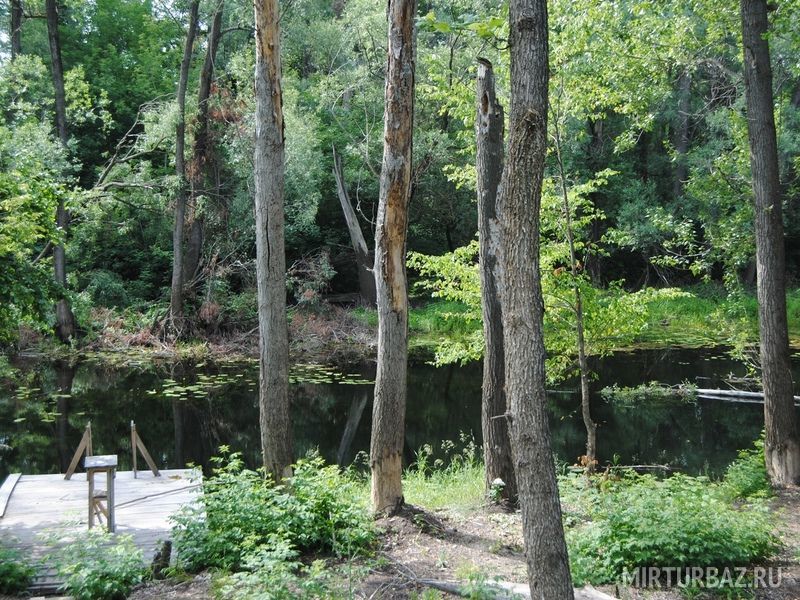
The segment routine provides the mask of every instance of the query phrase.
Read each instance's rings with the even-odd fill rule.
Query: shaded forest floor
[[[404,515],[379,520],[380,546],[375,558],[367,562],[355,560],[353,580],[341,583],[344,589],[352,588],[352,594],[342,596],[363,599],[409,599],[492,598],[490,585],[494,579],[524,584],[526,575],[519,512],[507,512],[494,507],[479,506],[464,510],[407,511]],[[755,595],[749,590],[736,590],[737,595],[685,590],[677,589],[639,589],[615,585],[598,586],[599,590],[622,600],[671,600],[731,598],[766,600],[800,600],[800,489],[784,490],[770,501],[776,532],[783,544],[781,553],[764,566],[782,569],[782,581],[780,587],[756,590]],[[130,597],[134,600],[198,600],[213,597],[211,576],[205,573],[184,581],[151,582],[141,587]],[[461,595],[432,587],[431,581],[460,588]]]

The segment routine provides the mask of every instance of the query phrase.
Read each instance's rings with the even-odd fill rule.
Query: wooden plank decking
[[[87,529],[88,513],[88,486],[85,474],[80,473],[65,481],[64,475],[13,475],[8,478],[19,477],[15,486],[3,485],[3,491],[11,487],[4,515],[0,519],[0,545],[16,548],[25,556],[35,561],[44,556],[49,548],[41,538],[42,534],[58,531],[82,531]],[[191,502],[198,492],[200,482],[196,470],[161,470],[161,477],[156,477],[150,472],[139,471],[136,479],[131,471],[118,472],[115,481],[116,534],[131,534],[137,547],[143,551],[145,560],[150,564],[160,541],[169,539],[171,527],[168,517],[178,511],[180,507]],[[32,591],[53,591],[62,583],[55,579],[51,567],[42,564]],[[101,475],[97,481],[102,488],[106,485]]]

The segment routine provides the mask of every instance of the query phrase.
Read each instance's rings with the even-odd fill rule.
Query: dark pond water
[[[161,468],[176,468],[190,462],[206,467],[222,443],[242,452],[251,466],[258,463],[260,451],[257,400],[257,364],[151,364],[116,368],[85,360],[79,364],[30,362],[24,365],[26,386],[0,392],[0,481],[10,472],[43,473],[64,471],[89,419],[92,423],[95,453],[118,453],[123,468],[130,468],[129,422],[133,419],[142,438]],[[762,405],[706,401],[685,405],[624,407],[606,402],[597,392],[608,385],[632,386],[651,381],[670,383],[695,382],[702,387],[716,387],[724,376],[742,370],[719,351],[675,349],[621,353],[594,362],[598,378],[592,385],[594,418],[598,423],[598,453],[602,463],[617,458],[624,464],[671,464],[691,473],[720,473],[741,448],[748,447],[763,429]],[[368,450],[373,389],[370,383],[374,369],[367,366],[359,372],[339,374],[314,367],[295,368],[291,390],[295,444],[298,455],[316,446],[327,460],[348,464],[358,451]],[[461,367],[436,368],[417,364],[409,369],[406,447],[407,461],[413,461],[413,450],[427,443],[437,446],[444,440],[458,440],[461,432],[473,435],[480,444],[480,363]],[[577,385],[569,382],[548,394],[554,450],[561,460],[572,462],[583,453],[584,433],[578,405]]]

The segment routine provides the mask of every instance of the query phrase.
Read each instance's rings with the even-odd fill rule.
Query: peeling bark
[[[385,86],[384,147],[377,220],[374,270],[378,312],[378,356],[370,451],[372,509],[377,513],[394,513],[403,503],[401,478],[405,423],[407,368],[408,304],[405,262],[409,199],[411,194],[415,51],[415,32],[416,0],[390,0],[388,8],[388,55]]]
[[[255,0],[256,51],[255,81],[256,101],[256,122],[254,163],[258,301],[260,364],[259,400],[261,441],[264,467],[277,482],[290,475],[293,458],[290,412],[288,393],[288,329],[286,317],[286,275],[284,229],[284,190],[285,144],[282,104],[279,15],[277,0]]]
[[[489,491],[498,479],[503,482],[500,493],[501,498],[511,504],[517,503],[517,490],[506,413],[505,374],[501,295],[502,275],[500,268],[500,228],[497,210],[497,193],[502,175],[504,154],[504,113],[495,93],[495,82],[491,62],[478,58],[477,91],[476,156],[481,298],[484,344],[482,396],[482,426],[486,487]]]

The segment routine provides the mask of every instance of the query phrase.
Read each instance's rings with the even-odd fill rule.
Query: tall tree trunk
[[[576,342],[578,355],[581,395],[581,412],[587,434],[586,452],[583,462],[588,472],[593,472],[596,465],[596,431],[597,427],[591,416],[589,379],[590,375],[586,348],[583,303],[580,285],[578,261],[575,246],[571,209],[568,192],[566,176],[562,153],[562,139],[558,119],[554,119],[554,146],[556,154],[563,204],[565,232],[568,244],[573,288],[574,306],[576,322]]]
[[[178,107],[178,122],[176,126],[176,154],[175,159],[176,175],[178,179],[178,189],[175,204],[175,213],[173,229],[173,258],[170,303],[170,326],[174,334],[180,334],[183,311],[183,244],[187,198],[187,188],[185,158],[185,102],[194,41],[198,20],[199,0],[193,0],[190,7],[188,24],[183,57],[180,68],[179,81],[176,99]]]
[[[679,99],[678,104],[678,121],[675,136],[675,142],[676,162],[673,185],[673,196],[676,200],[683,195],[685,184],[688,178],[688,166],[686,160],[686,156],[689,146],[689,118],[691,94],[691,74],[684,69],[679,77],[678,86]]]
[[[220,2],[214,15],[208,37],[205,60],[200,75],[198,97],[198,114],[194,140],[193,163],[191,170],[190,195],[187,210],[187,220],[189,228],[183,271],[184,284],[191,282],[197,274],[202,253],[205,218],[202,212],[198,211],[199,197],[203,195],[207,185],[213,178],[213,156],[209,129],[208,106],[214,70],[214,64],[221,36],[221,30],[224,2]]]
[[[66,151],[68,147],[68,135],[63,70],[60,44],[58,6],[57,0],[46,0],[46,16],[48,37],[51,59],[51,69],[54,89],[55,101],[56,125],[59,138]],[[56,303],[56,334],[62,342],[67,342],[76,335],[76,322],[67,297],[63,297]],[[62,289],[61,294],[66,292],[67,282],[66,259],[64,241],[54,246],[54,277],[56,282]],[[69,226],[69,215],[65,207],[63,197],[59,196],[56,214],[56,225],[65,237]]]
[[[23,18],[23,12],[21,0],[11,0],[10,7],[10,29],[11,51],[11,58],[12,60],[22,53],[21,36],[21,30]]]
[[[477,89],[476,157],[480,276],[484,342],[482,397],[482,427],[485,468],[485,481],[487,490],[491,490],[499,478],[503,483],[499,494],[506,501],[514,505],[518,498],[506,413],[505,374],[501,295],[502,283],[499,258],[500,248],[500,233],[497,209],[497,194],[503,170],[504,150],[504,111],[495,94],[495,81],[491,62],[478,58]]]
[[[277,482],[290,475],[293,455],[288,390],[288,331],[286,315],[286,275],[284,233],[284,183],[285,143],[282,103],[279,16],[277,0],[255,0],[256,51],[255,81],[256,99],[256,121],[254,162],[258,300],[260,363],[259,401],[261,438],[264,466]]]
[[[794,405],[787,321],[785,285],[785,252],[776,135],[773,110],[772,77],[768,43],[765,37],[768,29],[766,0],[741,0],[741,11],[745,83],[752,178],[755,201],[755,224],[761,359],[765,406],[765,455],[767,470],[773,484],[779,486],[800,483],[800,431]]]
[[[368,247],[359,223],[357,215],[351,203],[344,179],[344,174],[341,162],[341,158],[333,146],[333,172],[336,182],[338,195],[356,257],[361,301],[368,306],[376,306],[376,294],[375,279],[372,269],[374,259],[370,254]]]
[[[543,302],[539,268],[539,240],[542,179],[547,142],[548,79],[548,26],[546,0],[510,0],[511,97],[508,157],[499,194],[498,211],[501,217],[503,292],[502,302],[506,365],[506,392],[509,405],[512,447],[522,518],[529,581],[532,598],[572,600],[573,595],[549,430],[545,390],[545,352],[543,336]]]
[[[378,354],[370,452],[372,509],[377,513],[393,513],[403,504],[401,479],[405,424],[407,365],[408,304],[405,259],[409,201],[411,193],[415,52],[416,0],[390,0],[388,8],[388,54],[385,89],[384,146],[377,220],[374,273],[376,282],[378,317]]]

